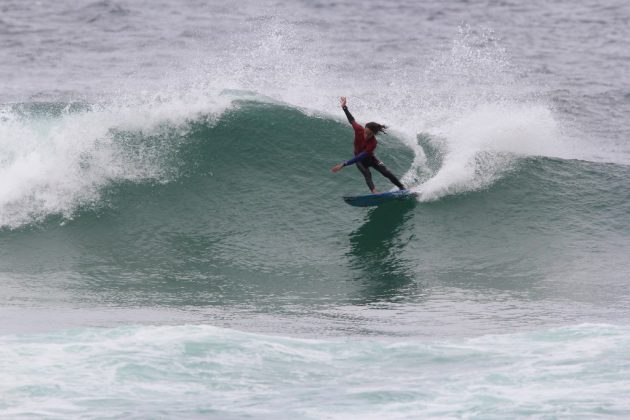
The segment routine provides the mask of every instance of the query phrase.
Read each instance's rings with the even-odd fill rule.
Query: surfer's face
[[[371,138],[373,135],[373,131],[372,133],[371,129],[366,126],[365,129],[365,134],[366,138]]]

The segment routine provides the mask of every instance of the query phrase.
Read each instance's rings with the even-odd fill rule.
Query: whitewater
[[[569,418],[628,417],[629,329],[630,176],[628,52],[630,8],[623,2],[544,3],[492,2],[245,2],[236,10],[227,2],[180,4],[171,0],[26,3],[8,0],[0,16],[1,65],[0,112],[0,418],[513,418],[526,417]],[[391,127],[380,139],[376,154],[419,198],[366,210],[346,206],[341,196],[368,192],[359,171],[351,167],[332,175],[330,167],[351,157],[353,133],[338,103],[343,95],[358,122],[378,121]],[[378,190],[393,188],[383,177],[373,175]]]

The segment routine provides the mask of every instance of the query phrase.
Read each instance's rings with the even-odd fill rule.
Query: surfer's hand
[[[344,166],[344,165],[345,164],[341,163],[336,165],[330,170],[334,173],[335,173],[341,170]]]
[[[340,99],[340,103],[342,108],[346,106],[346,97],[341,97]]]

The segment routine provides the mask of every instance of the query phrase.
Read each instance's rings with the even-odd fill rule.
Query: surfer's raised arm
[[[347,100],[345,96],[340,98],[340,103],[343,110],[348,120],[352,126],[356,133],[357,132],[363,132],[363,127],[355,121],[354,117],[352,115],[349,111],[346,104]]]
[[[352,124],[355,120],[351,113],[349,111],[347,107],[346,102],[347,102],[346,97],[341,97],[340,99],[340,103],[343,110],[349,122]]]

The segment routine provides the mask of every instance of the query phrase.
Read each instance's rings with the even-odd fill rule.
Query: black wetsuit
[[[345,162],[344,167],[356,163],[357,167],[364,177],[368,186],[372,192],[375,188],[369,168],[372,167],[388,179],[401,190],[405,188],[395,175],[392,174],[385,166],[373,153],[377,143],[375,136],[366,141],[365,137],[364,128],[357,123],[346,106],[342,108],[348,119],[348,120],[355,130],[355,157]]]

